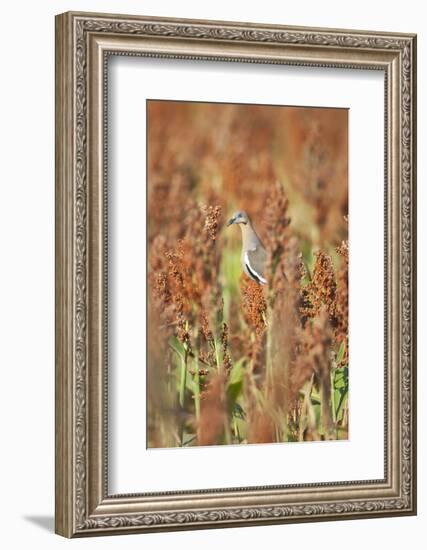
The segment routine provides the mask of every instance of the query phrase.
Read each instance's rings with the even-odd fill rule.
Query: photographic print
[[[147,446],[154,448],[336,440],[348,438],[349,417],[348,274],[348,109],[148,100],[147,105],[147,171],[148,269]]]
[[[416,75],[417,39],[415,34],[73,12],[56,16],[55,249],[55,531],[63,537],[77,537],[416,515]]]

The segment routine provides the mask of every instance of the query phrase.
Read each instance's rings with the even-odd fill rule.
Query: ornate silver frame
[[[415,196],[416,35],[405,34],[306,28],[84,13],[66,13],[56,17],[56,511],[56,532],[67,537],[154,531],[405,515],[416,514],[416,371],[416,241]],[[131,55],[254,63],[296,64],[301,66],[363,68],[385,72],[386,252],[386,380],[385,479],[350,482],[149,494],[109,495],[107,486],[106,419],[106,326],[105,251],[106,60],[108,55]]]

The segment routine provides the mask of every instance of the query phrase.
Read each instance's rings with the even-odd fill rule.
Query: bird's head
[[[248,224],[249,220],[249,218],[246,212],[242,211],[237,211],[231,218],[227,223],[227,227],[234,224]]]

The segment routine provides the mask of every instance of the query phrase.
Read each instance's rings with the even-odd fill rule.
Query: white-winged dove
[[[239,211],[232,216],[227,225],[239,224],[241,229],[242,237],[242,247],[241,262],[244,272],[253,280],[260,284],[267,284],[267,281],[264,277],[265,268],[267,257],[267,253],[260,239],[254,229],[247,213],[243,211]]]

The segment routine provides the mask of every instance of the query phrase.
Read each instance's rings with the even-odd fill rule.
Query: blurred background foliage
[[[294,441],[347,438],[348,427],[348,111],[343,109],[309,108],[163,101],[148,101],[148,240],[149,244],[148,329],[148,446],[154,447]],[[262,289],[243,275],[240,263],[241,237],[237,227],[225,228],[225,223],[235,210],[246,210],[270,255],[269,285]]]

